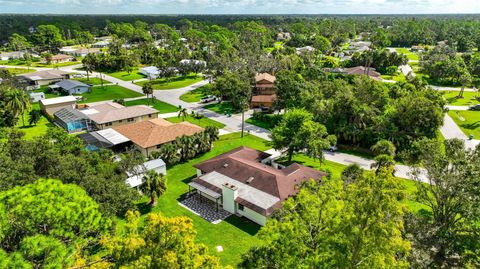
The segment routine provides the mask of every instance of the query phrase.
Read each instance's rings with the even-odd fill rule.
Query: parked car
[[[207,103],[212,102],[217,100],[217,97],[212,95],[209,95],[201,99],[202,104],[203,103]]]
[[[480,104],[479,104],[469,107],[469,111],[470,110],[480,111]]]
[[[330,152],[334,152],[338,150],[338,147],[335,145],[334,145],[330,147],[329,150]]]

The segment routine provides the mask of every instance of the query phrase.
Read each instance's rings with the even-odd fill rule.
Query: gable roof
[[[131,124],[115,127],[114,129],[129,139],[137,145],[143,148],[147,148],[159,145],[173,141],[178,137],[184,135],[189,136],[199,132],[203,131],[203,128],[193,124],[186,122],[175,124],[169,122],[161,118],[157,118],[151,120],[139,122]]]
[[[89,108],[80,111],[84,114],[97,124],[101,124],[116,121],[153,114],[159,113],[156,109],[143,105],[139,105],[126,107],[116,103],[111,102],[89,107]]]
[[[270,156],[269,154],[253,149],[242,146],[236,149],[195,165],[194,166],[205,173],[216,172],[271,195],[279,198],[279,203],[266,211],[256,212],[266,215],[270,214],[275,208],[279,207],[281,202],[298,192],[297,185],[310,179],[318,180],[327,174],[305,166],[294,163],[283,169],[278,169],[260,162]],[[251,209],[255,210],[251,205],[243,204]],[[248,203],[256,204],[251,198]],[[203,182],[199,181],[200,185]]]
[[[272,83],[274,83],[276,79],[276,77],[268,73],[260,73],[256,75],[255,80],[257,83],[262,81],[266,81]]]
[[[70,73],[64,71],[58,70],[42,70],[44,71],[40,71],[24,74],[20,76],[36,81],[37,80],[43,80],[58,79],[62,79],[67,75]]]
[[[56,85],[68,91],[69,90],[78,87],[88,87],[90,86],[79,81],[73,80],[63,80],[61,81],[56,83]]]
[[[366,68],[363,66],[355,66],[357,67],[345,68],[344,71],[346,74],[357,75],[367,75],[367,68]],[[374,70],[376,69],[374,68],[370,67],[369,70],[368,75],[371,77],[378,78],[382,75]]]

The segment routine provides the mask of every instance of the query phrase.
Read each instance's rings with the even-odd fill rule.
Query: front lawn
[[[107,75],[126,81],[131,81],[145,78],[146,77],[142,74],[138,72],[138,68],[133,68],[131,72],[129,73],[125,71],[121,71],[106,73]]]
[[[153,99],[153,105],[152,103],[152,99],[150,98],[143,98],[145,99],[140,99],[136,100],[128,101],[125,102],[125,106],[144,105],[150,106],[156,109],[162,114],[163,113],[167,113],[176,112],[180,109],[178,107],[174,106],[156,99]]]
[[[449,105],[460,106],[470,106],[475,104],[479,104],[480,102],[475,99],[475,97],[480,97],[478,93],[476,92],[468,92],[464,91],[463,98],[457,98],[459,91],[449,91],[444,94],[444,95]]]
[[[199,126],[204,128],[207,126],[214,126],[218,128],[219,129],[221,129],[225,127],[225,125],[221,123],[208,118],[204,117],[200,119],[196,119],[190,115],[189,116],[185,118],[185,120],[191,123]],[[183,118],[181,117],[170,117],[172,118],[167,118],[165,119],[173,123],[178,123],[183,121]]]
[[[167,190],[158,200],[158,205],[152,209],[148,207],[145,203],[139,204],[141,212],[145,214],[151,211],[156,212],[160,212],[167,217],[184,216],[191,218],[195,229],[197,233],[196,241],[204,244],[209,248],[209,252],[220,257],[222,264],[236,266],[240,261],[241,255],[250,249],[251,247],[260,243],[256,235],[261,227],[252,222],[238,217],[234,215],[230,217],[218,224],[212,224],[183,207],[179,205],[179,202],[188,191],[188,184],[196,175],[196,170],[192,165],[214,157],[241,146],[246,146],[260,150],[267,150],[269,147],[266,141],[252,135],[245,135],[242,139],[239,132],[227,135],[221,136],[219,140],[215,142],[211,151],[197,158],[185,163],[175,165],[167,169]],[[223,246],[223,252],[216,252],[216,246]]]
[[[235,111],[231,103],[229,102],[219,102],[221,103],[216,103],[207,105],[202,108],[204,108],[220,114],[233,114]]]
[[[396,48],[396,51],[401,54],[405,54],[407,56],[408,60],[413,61],[419,61],[420,58],[419,55],[413,52],[412,52],[406,48]]]
[[[449,111],[448,114],[451,117],[464,133],[468,136],[473,133],[474,139],[480,139],[480,112],[478,111]]]
[[[157,79],[155,80],[151,80],[154,90],[159,90],[176,89],[186,87],[203,80],[203,78],[204,77],[195,75],[191,74],[193,75],[183,76],[179,76],[171,78],[166,79],[166,78]],[[140,85],[138,86],[143,86],[144,84],[149,82],[149,80],[143,80],[145,81],[140,81],[134,84]]]
[[[122,99],[140,97],[144,95],[139,93],[138,93],[117,85],[107,85],[103,87],[99,86],[92,87],[91,92],[86,93],[79,95],[83,97],[82,101],[79,103],[89,103],[103,101],[118,99]]]
[[[10,74],[15,75],[23,74],[28,73],[36,72],[36,70],[31,68],[7,68]]]
[[[102,79],[101,79],[97,77],[90,77],[88,80],[87,77],[82,77],[84,78],[73,78],[71,79],[76,80],[86,84],[97,85],[101,85],[102,83]],[[104,79],[103,78],[103,84],[110,84],[111,82]]]
[[[32,138],[46,134],[49,127],[54,127],[55,125],[48,120],[42,113],[42,115],[39,121],[36,125],[29,125],[28,120],[29,122],[29,110],[24,113],[25,126],[23,126],[22,118],[20,116],[17,126],[21,131],[25,132],[25,138],[28,139],[32,139]],[[38,103],[34,103],[33,105],[32,103],[32,110],[35,109],[40,110],[40,107]]]
[[[33,67],[52,68],[68,66],[74,65],[81,64],[81,61],[70,61],[72,62],[59,63],[55,63],[49,64],[37,62],[32,62],[30,66]],[[0,64],[6,65],[17,66],[21,66],[27,68],[27,65],[25,61],[16,59],[18,60],[10,60],[0,61]]]
[[[195,102],[199,102],[202,98],[206,97],[211,88],[211,84],[207,84],[203,86],[195,89],[180,96],[180,100],[191,103]]]

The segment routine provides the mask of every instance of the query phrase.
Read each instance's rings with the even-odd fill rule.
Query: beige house
[[[53,116],[54,113],[64,108],[68,108],[72,109],[75,108],[77,99],[73,96],[63,96],[61,97],[39,100],[40,107],[43,112],[48,115]]]
[[[276,77],[267,73],[261,73],[256,75],[255,80],[255,85],[252,96],[251,101],[251,108],[265,108],[270,109],[273,105],[276,98],[275,89],[275,85]]]
[[[159,150],[163,144],[174,141],[177,137],[185,135],[189,136],[203,131],[203,128],[193,124],[186,122],[175,124],[169,122],[161,118],[158,118],[150,120],[121,126],[114,128],[114,130],[131,140],[137,149],[141,151],[147,158],[151,153]]]
[[[45,85],[49,85],[56,82],[66,79],[69,79],[70,76],[68,72],[63,71],[59,70],[43,70],[45,71],[41,71],[30,73],[20,75],[20,77],[32,86],[37,87]]]
[[[74,61],[75,59],[73,56],[64,54],[56,54],[58,55],[53,55],[51,58],[51,63],[54,64],[64,63],[67,62]],[[48,61],[45,57],[43,60],[42,58],[42,63],[47,63]]]
[[[156,109],[143,105],[132,106],[128,107],[123,106],[117,103],[111,102],[88,107],[79,111],[87,116],[95,125],[97,129],[101,130],[115,127],[139,122],[157,118],[159,113]]]

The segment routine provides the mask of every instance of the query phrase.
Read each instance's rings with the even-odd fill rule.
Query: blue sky
[[[277,0],[273,1],[261,0],[143,0],[136,1],[132,0],[0,0],[0,13],[46,13],[69,14],[403,14],[456,13],[480,13],[480,0],[337,0]]]

